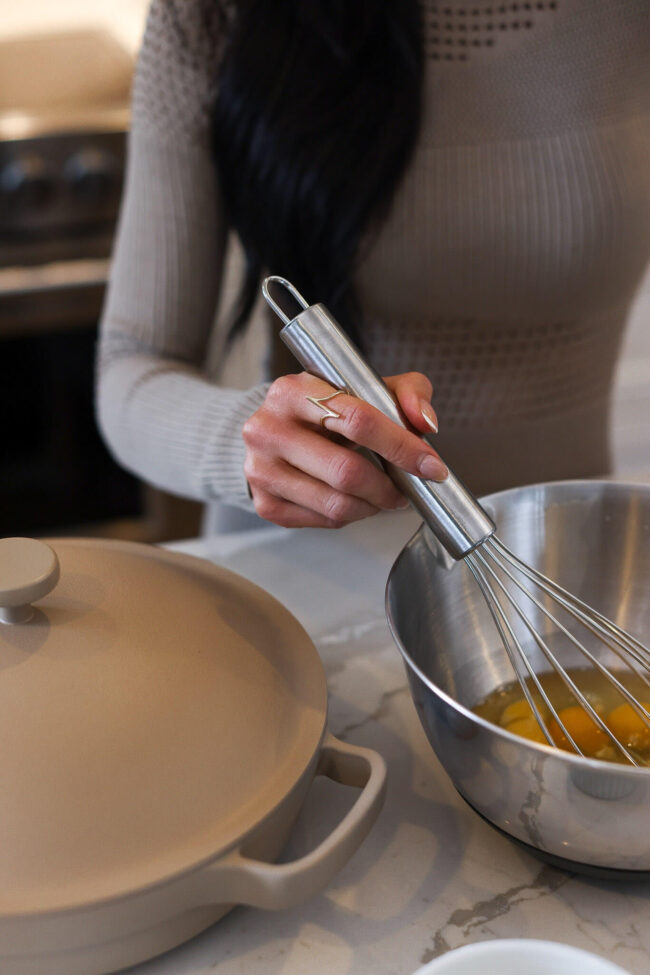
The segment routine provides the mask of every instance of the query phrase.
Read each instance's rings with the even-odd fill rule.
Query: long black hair
[[[229,222],[238,234],[246,254],[246,275],[232,333],[240,328],[250,313],[264,269],[286,276],[311,300],[322,300],[359,341],[352,277],[363,239],[384,217],[414,146],[419,130],[423,65],[419,0],[237,0],[234,20],[220,68],[218,94],[213,119],[214,149]]]

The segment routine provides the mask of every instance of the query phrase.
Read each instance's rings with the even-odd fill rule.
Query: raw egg
[[[625,703],[611,711],[607,719],[607,724],[615,736],[625,745],[642,751],[650,748],[650,729],[629,703]],[[650,712],[650,702],[641,702],[643,707]]]
[[[548,743],[539,725],[534,717],[523,717],[510,722],[506,727],[507,731],[532,741],[547,744]]]
[[[590,757],[610,742],[607,735],[586,711],[577,704],[563,709],[558,712],[558,717],[582,752]],[[564,734],[559,724],[554,719],[550,722],[549,730],[553,739],[558,747],[568,751],[574,751],[573,747]]]
[[[506,706],[503,710],[499,719],[500,726],[513,730],[508,726],[517,720],[530,719],[537,725],[534,713],[528,702],[524,697]],[[548,709],[539,698],[534,697],[534,701],[537,706],[543,720],[546,721],[548,717]]]

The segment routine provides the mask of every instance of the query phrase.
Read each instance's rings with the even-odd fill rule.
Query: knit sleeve
[[[137,65],[133,93],[133,111],[125,183],[109,285],[100,327],[97,375],[97,416],[104,438],[117,460],[141,478],[173,493],[204,501],[220,499],[245,508],[251,507],[243,471],[244,446],[240,431],[244,422],[263,402],[267,385],[244,391],[220,388],[208,379],[204,371],[219,293],[226,238],[222,203],[209,143],[210,116],[216,94],[215,79],[228,18],[213,0],[153,0]]]

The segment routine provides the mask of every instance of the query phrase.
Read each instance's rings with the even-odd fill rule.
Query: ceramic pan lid
[[[0,915],[52,910],[95,901],[146,885],[210,859],[230,846],[274,808],[305,771],[323,736],[326,712],[326,686],[322,666],[311,641],[296,620],[275,599],[242,578],[201,560],[133,543],[90,540],[49,541],[60,562],[60,579],[51,593],[37,602],[31,620],[0,624]],[[56,562],[40,542],[0,540],[0,604],[11,619],[27,615],[18,605],[22,593],[35,600],[56,576]]]

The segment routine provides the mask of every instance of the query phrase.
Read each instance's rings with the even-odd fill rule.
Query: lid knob
[[[45,596],[54,588],[59,578],[59,562],[56,554],[50,546],[40,541],[28,538],[15,537],[0,539],[0,623],[20,623],[28,621],[33,615],[34,611],[31,602]]]

